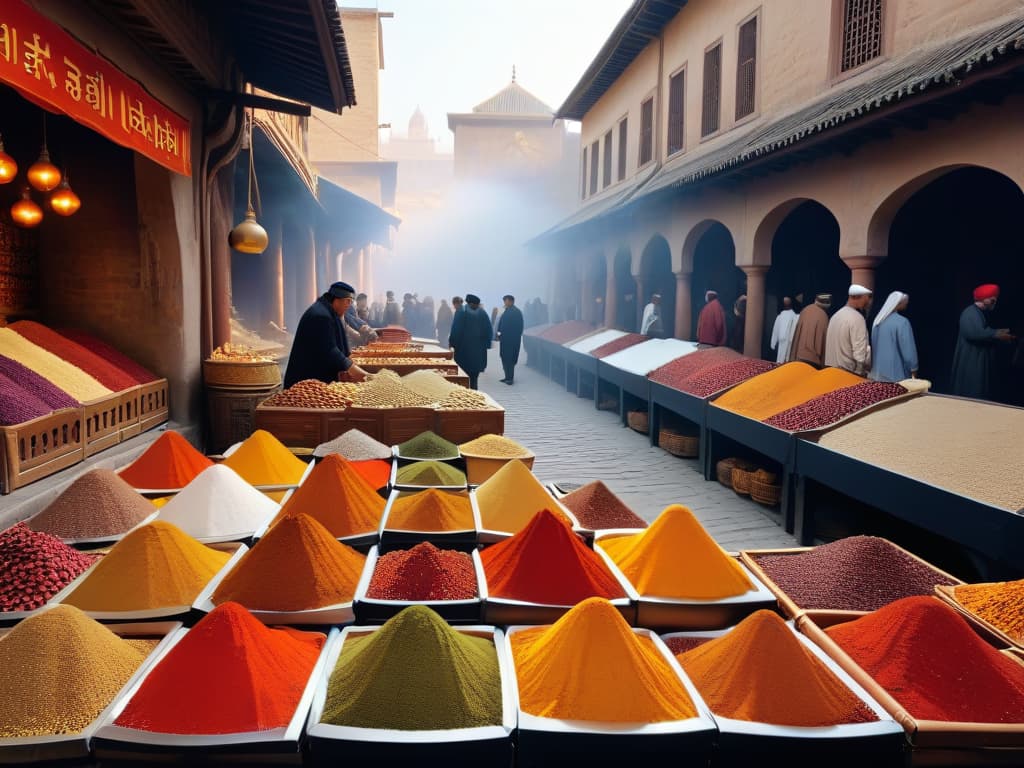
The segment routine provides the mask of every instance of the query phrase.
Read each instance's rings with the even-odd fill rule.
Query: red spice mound
[[[352,468],[372,486],[377,490],[387,485],[390,479],[391,469],[391,462],[379,459],[372,460],[352,461]]]
[[[848,387],[844,387],[817,397],[767,418],[764,423],[788,431],[797,431],[822,428],[875,404],[908,393],[907,389],[896,383],[876,381],[866,381]]]
[[[180,434],[172,430],[167,430],[138,457],[120,472],[120,477],[132,487],[142,489],[173,489],[182,488],[206,468],[213,465],[212,461],[197,450]]]
[[[776,363],[748,358],[741,359],[715,366],[687,379],[678,389],[701,398],[706,397],[772,369],[778,367]]]
[[[470,555],[452,550],[442,550],[427,542],[423,542],[408,550],[398,550],[381,556],[377,561],[367,592],[367,597],[372,599],[413,601],[456,600],[473,599],[478,593],[476,575]]]
[[[610,600],[626,596],[623,589],[599,555],[587,547],[563,520],[548,509],[543,509],[534,516],[526,527],[512,537],[481,551],[481,558],[490,594],[494,596],[550,605],[573,605],[590,597],[602,597]]]
[[[53,410],[36,396],[20,387],[15,381],[0,373],[0,426],[7,426],[19,424],[47,415]]]
[[[43,377],[12,358],[0,355],[0,373],[16,383],[19,387],[40,400],[48,406],[51,411],[65,408],[78,408],[81,404],[71,396]]]
[[[559,501],[572,512],[583,527],[593,530],[615,528],[646,528],[648,523],[637,515],[627,506],[601,481],[597,480],[587,484],[568,494]]]
[[[93,563],[97,556],[81,553],[65,544],[58,538],[46,533],[33,531],[22,521],[0,532],[0,612],[33,610],[42,606]]]
[[[38,346],[50,352],[87,373],[113,392],[119,392],[137,386],[139,381],[109,361],[57,332],[37,322],[24,320],[12,323],[8,327]]]
[[[603,358],[617,352],[647,340],[647,336],[636,333],[630,333],[608,342],[598,347],[590,352],[591,355],[598,358]]]
[[[572,320],[556,324],[539,334],[538,337],[556,344],[564,344],[587,334],[595,330],[594,326],[590,323],[578,320]]]
[[[896,601],[868,615],[826,629],[827,634],[911,714],[918,719],[960,722],[1005,723],[1024,723],[1024,668],[985,642],[955,610],[932,596],[917,596]]]
[[[196,624],[151,671],[115,722],[118,726],[162,733],[185,734],[212,734],[260,731],[287,726],[293,716],[326,639],[323,634],[286,628],[272,629],[263,625],[238,603],[228,602],[219,606]]]
[[[45,532],[64,539],[98,538],[119,535],[132,529],[154,513],[155,509],[151,503],[133,489],[111,470],[103,469],[93,469],[80,476],[43,510],[26,522],[32,529]]]
[[[674,360],[656,369],[650,373],[648,378],[652,381],[677,389],[683,381],[710,368],[724,363],[733,361],[742,357],[738,352],[728,347],[716,347],[709,349],[699,350]]]
[[[147,369],[118,350],[84,331],[77,329],[63,328],[58,330],[59,334],[92,352],[115,366],[133,378],[137,383],[142,384],[157,381],[158,377]]]

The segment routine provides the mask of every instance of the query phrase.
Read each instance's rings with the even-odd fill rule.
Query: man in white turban
[[[889,295],[878,314],[874,320],[871,335],[872,365],[869,378],[880,381],[896,382],[909,378],[916,378],[918,367],[918,359],[914,335],[909,320],[899,313],[908,307],[909,295],[899,291],[893,291]]]
[[[849,287],[847,304],[831,317],[827,331],[825,349],[825,366],[841,368],[860,376],[866,376],[870,368],[871,350],[867,330],[865,315],[871,301],[872,293],[869,289],[858,284],[854,284]]]

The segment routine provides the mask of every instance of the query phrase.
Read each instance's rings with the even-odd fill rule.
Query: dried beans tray
[[[60,410],[18,425],[0,427],[0,489],[4,494],[80,462],[85,458],[84,443],[83,411],[79,407]]]

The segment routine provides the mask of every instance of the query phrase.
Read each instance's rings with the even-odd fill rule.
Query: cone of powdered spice
[[[554,512],[568,521],[558,504],[522,461],[510,460],[476,489],[476,497],[483,529],[512,533],[522,530],[533,518],[536,513],[544,509]]]
[[[41,607],[91,565],[98,558],[94,555],[79,552],[65,544],[57,537],[30,529],[23,521],[0,532],[0,612],[31,611]]]
[[[154,514],[154,506],[113,471],[105,469],[93,469],[78,477],[53,501],[27,522],[32,529],[51,534],[65,540],[92,539],[119,536],[132,529]]]
[[[327,456],[314,467],[303,484],[291,494],[274,521],[275,526],[282,518],[305,513],[319,521],[336,539],[371,533],[378,529],[386,502],[366,480],[353,468],[352,464],[336,453]]]
[[[250,535],[272,515],[277,511],[278,505],[245,481],[228,467],[215,463],[203,470],[177,494],[159,506],[158,519],[174,524],[190,536],[197,538],[215,538],[229,536],[243,537]]]
[[[314,457],[321,458],[330,454],[338,454],[350,461],[366,461],[376,459],[391,459],[393,452],[391,447],[380,442],[358,429],[351,428],[339,436],[316,447],[313,453]]]
[[[463,552],[441,549],[428,542],[423,542],[407,550],[396,550],[380,556],[377,561],[367,589],[366,598],[380,600],[417,601],[469,600],[478,596],[477,579],[471,556]]]
[[[402,484],[424,486],[466,486],[466,474],[458,468],[440,461],[430,460],[421,460],[399,467],[396,473],[396,484]]]
[[[395,498],[391,505],[386,524],[388,528],[396,530],[427,531],[456,531],[473,529],[475,525],[472,507],[468,495],[464,492],[452,492],[432,488],[421,492],[402,494]]]
[[[442,730],[500,725],[502,721],[502,700],[501,681],[496,650],[491,639],[456,632],[435,612],[426,606],[409,606],[390,619],[372,634],[347,636],[330,678],[321,722],[350,727],[407,730]]]
[[[0,738],[10,738],[73,734],[80,732],[94,721],[142,664],[156,642],[125,640],[71,606],[59,605],[23,620],[0,640]]]
[[[176,489],[183,488],[205,469],[212,466],[213,462],[197,450],[178,432],[168,429],[131,463],[122,469],[118,475],[133,488],[144,489]]]
[[[560,503],[571,511],[582,526],[592,530],[616,528],[646,528],[648,524],[634,512],[599,479],[580,487],[560,499]]]
[[[256,430],[228,457],[222,463],[235,471],[245,480],[254,486],[267,485],[298,485],[308,466],[299,459],[273,435],[264,430]],[[273,491],[266,494],[275,501],[280,502],[287,491]]]
[[[532,455],[530,451],[516,441],[501,435],[486,434],[460,445],[459,450],[463,455],[467,455],[488,458],[525,458]]]
[[[398,455],[402,457],[421,459],[433,459],[437,460],[457,458],[460,450],[456,444],[443,438],[432,431],[428,430],[398,445]]]

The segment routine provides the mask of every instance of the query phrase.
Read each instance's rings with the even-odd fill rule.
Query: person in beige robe
[[[825,348],[829,319],[827,311],[831,304],[831,294],[817,294],[814,303],[802,309],[798,316],[789,351],[789,361],[801,361],[821,368],[824,363]]]

